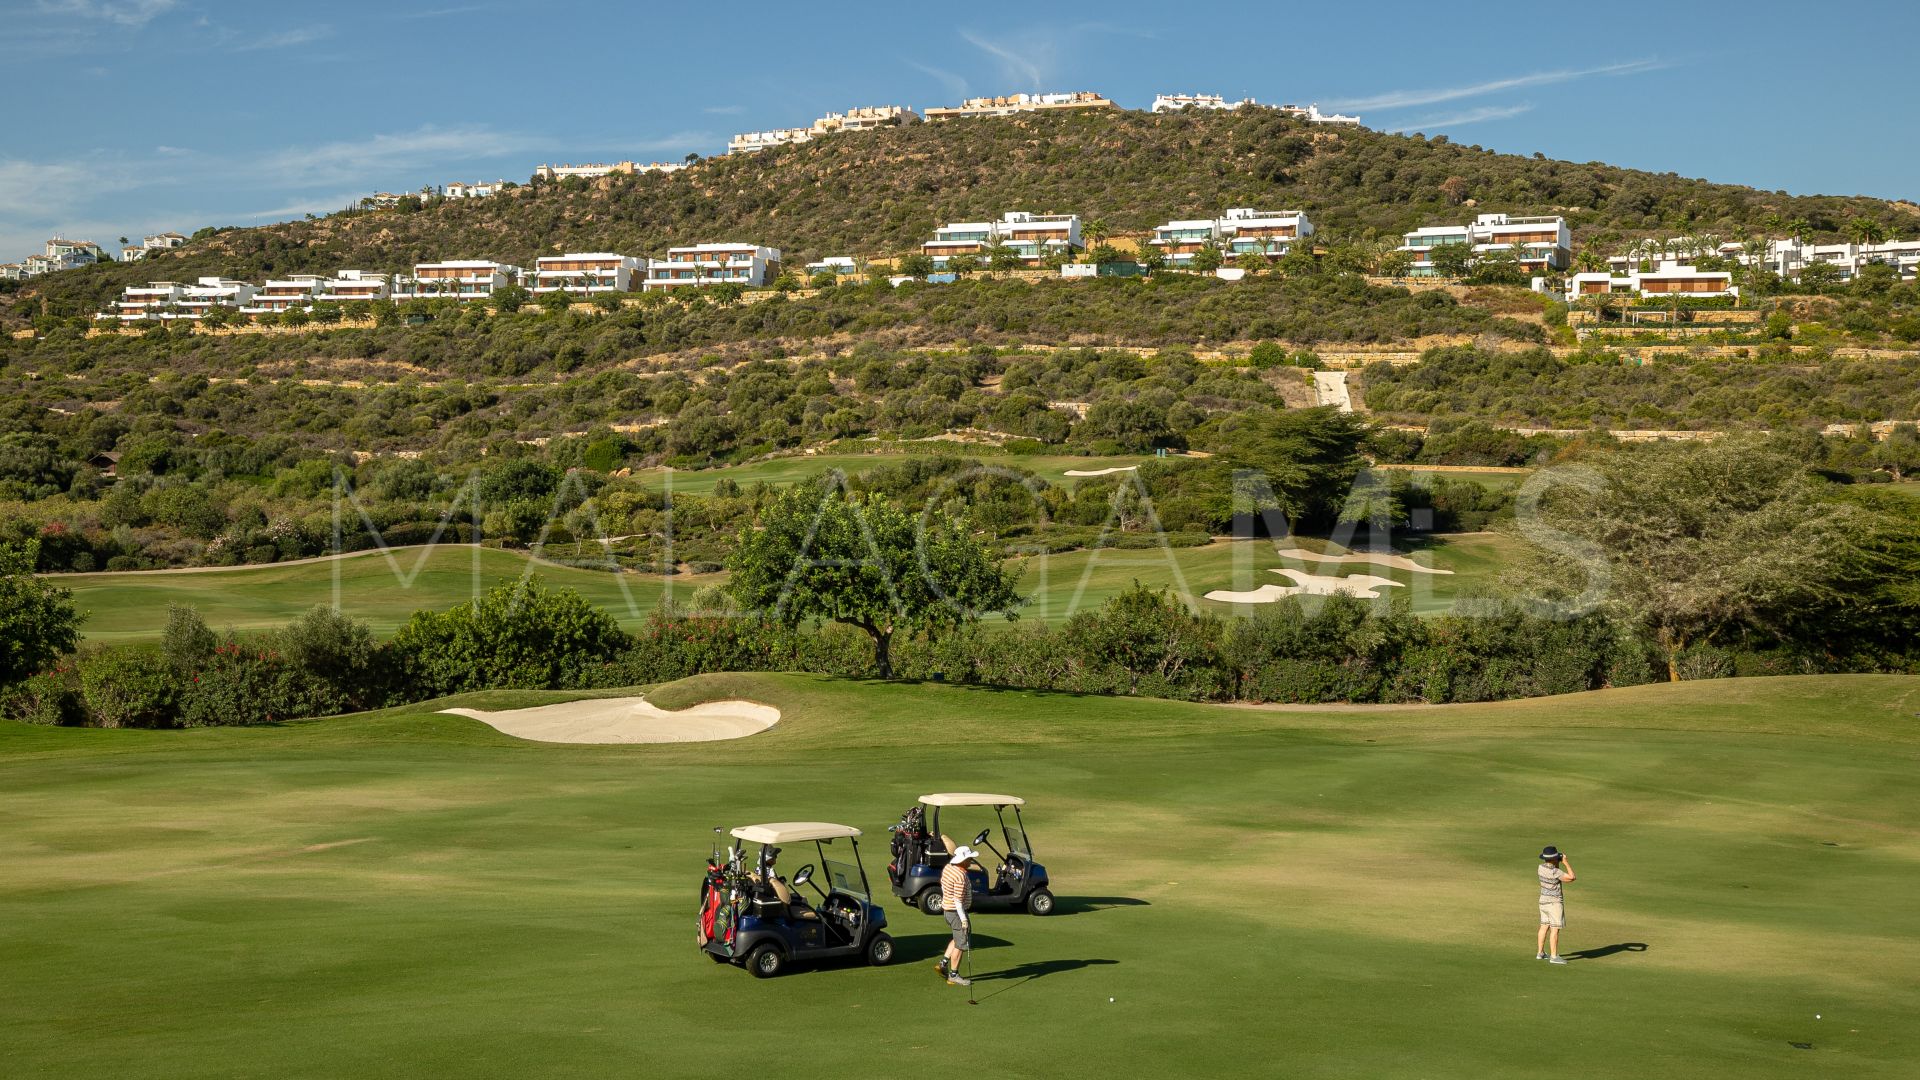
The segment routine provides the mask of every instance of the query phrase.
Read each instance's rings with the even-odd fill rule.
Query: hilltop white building
[[[782,258],[781,250],[747,243],[716,242],[670,248],[665,259],[651,261],[643,289],[653,291],[728,283],[735,283],[747,286],[765,286],[779,275]]]
[[[1214,111],[1228,111],[1259,105],[1254,99],[1248,98],[1230,102],[1216,94],[1160,94],[1154,99],[1150,111],[1156,113],[1177,111],[1187,108]]]
[[[505,182],[502,178],[492,182],[477,181],[472,183],[456,182],[445,184],[441,193],[449,199],[490,197],[505,189]]]
[[[965,99],[958,107],[938,107],[925,109],[926,120],[934,120],[962,117],[1003,116],[1026,112],[1111,108],[1116,107],[1112,101],[1092,92],[1034,94],[1022,93],[999,97],[982,97]]]
[[[728,154],[749,153],[777,146],[804,143],[819,137],[840,132],[865,131],[884,126],[920,122],[920,116],[908,107],[892,105],[853,108],[844,113],[830,113],[813,121],[810,126],[737,134],[729,141]]]
[[[612,163],[565,164],[543,164],[534,169],[533,180],[549,182],[574,177],[592,179],[614,174],[636,175],[647,173],[671,174],[687,167],[684,163],[655,162],[642,165],[630,160]]]

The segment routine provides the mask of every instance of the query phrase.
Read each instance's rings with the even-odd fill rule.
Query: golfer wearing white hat
[[[947,866],[941,871],[942,911],[952,933],[952,938],[938,967],[950,985],[968,985],[970,981],[961,974],[961,964],[965,953],[970,949],[968,908],[971,901],[971,886],[968,870],[977,866],[977,851],[963,844],[954,851]]]
[[[1548,846],[1541,851],[1538,875],[1540,886],[1539,911],[1540,915],[1536,959],[1545,960],[1557,965],[1567,963],[1558,950],[1561,931],[1565,925],[1563,884],[1577,880],[1565,855],[1553,846]]]

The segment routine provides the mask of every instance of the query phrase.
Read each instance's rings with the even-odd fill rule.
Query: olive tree
[[[972,532],[966,519],[931,510],[917,519],[878,495],[848,495],[843,486],[830,482],[790,489],[763,512],[759,528],[742,534],[729,564],[731,593],[746,608],[765,612],[791,628],[803,621],[831,620],[859,628],[873,638],[877,672],[882,678],[892,675],[890,647],[896,633],[934,633],[975,622],[992,612],[1013,618],[1020,599],[1015,590],[1016,575]]]

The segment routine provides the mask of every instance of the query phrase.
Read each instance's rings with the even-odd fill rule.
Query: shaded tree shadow
[[[978,995],[979,1000],[990,998],[1048,975],[1092,967],[1118,965],[1118,961],[1110,959],[1058,959],[1029,962],[998,971],[973,975],[974,983],[1003,982],[1007,984],[987,993]]]
[[[1645,952],[1650,947],[1644,942],[1627,942],[1583,950],[1565,954],[1564,958],[1570,960],[1598,959],[1624,952]]]
[[[1052,916],[1072,915],[1095,912],[1114,908],[1151,906],[1148,901],[1130,897],[1118,896],[1056,896]]]

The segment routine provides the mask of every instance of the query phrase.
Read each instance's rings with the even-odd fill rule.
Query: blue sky
[[[1097,89],[1128,107],[1145,107],[1156,92],[1210,92],[1358,111],[1374,127],[1423,131],[1507,151],[1620,164],[1781,190],[1920,199],[1920,78],[1896,57],[1920,37],[1920,3],[1789,5],[1617,2],[1602,9],[1526,4],[1103,3],[1099,5],[859,3],[495,3],[484,0],[310,4],[214,3],[207,0],[0,0],[0,69],[13,72],[13,104],[0,146],[0,261],[21,258],[54,232],[115,247],[119,236],[216,224],[247,225],[333,210],[370,191],[493,177],[524,180],[542,160],[677,159],[689,152],[720,153],[731,132],[803,124],[823,112],[864,104],[949,105],[963,96],[1031,90]]]

